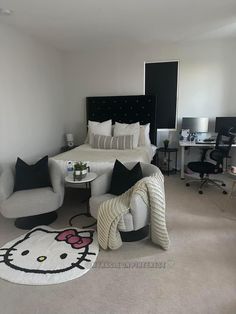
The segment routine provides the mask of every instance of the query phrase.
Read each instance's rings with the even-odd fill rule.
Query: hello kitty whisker
[[[0,248],[0,252],[2,250],[6,250],[6,251],[10,249],[10,248]],[[15,248],[11,248],[11,252],[12,251],[16,251],[16,249]]]
[[[78,263],[72,263],[71,265],[80,269],[86,269]]]
[[[83,270],[84,269],[86,268],[80,265],[75,265],[75,267],[76,267]]]
[[[90,252],[86,253],[89,255],[96,255],[96,253]]]
[[[84,259],[84,261],[90,262],[92,260],[88,259]]]

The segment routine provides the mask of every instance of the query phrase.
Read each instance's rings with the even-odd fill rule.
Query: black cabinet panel
[[[157,128],[167,128],[171,129],[176,127],[176,112],[177,90],[178,68],[178,64],[177,60],[172,62],[167,62],[149,63],[145,64],[145,95],[157,95]]]

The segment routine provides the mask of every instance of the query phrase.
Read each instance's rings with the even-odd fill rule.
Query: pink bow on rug
[[[93,241],[92,238],[88,237],[83,237],[79,236],[75,229],[68,229],[61,232],[57,235],[55,239],[58,241],[64,241],[69,244],[75,249],[80,249],[88,245]]]

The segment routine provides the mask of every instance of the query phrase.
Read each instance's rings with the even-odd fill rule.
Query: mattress
[[[80,161],[87,162],[91,172],[94,172],[100,175],[104,173],[113,168],[114,163],[116,159],[120,160],[121,162],[125,162],[134,161],[139,162],[150,163],[154,156],[156,151],[156,146],[152,145],[150,146],[146,146],[138,147],[134,149],[130,150],[112,150],[96,149],[92,148],[89,144],[84,144],[71,150],[52,157],[60,166],[63,172],[66,173],[67,169],[67,161]]]

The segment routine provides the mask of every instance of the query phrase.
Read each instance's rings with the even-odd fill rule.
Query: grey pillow
[[[133,149],[133,145],[134,137],[133,135],[126,135],[114,137],[110,136],[98,135],[94,135],[94,140],[92,144],[92,148],[101,149],[113,149],[122,150],[129,149]]]

